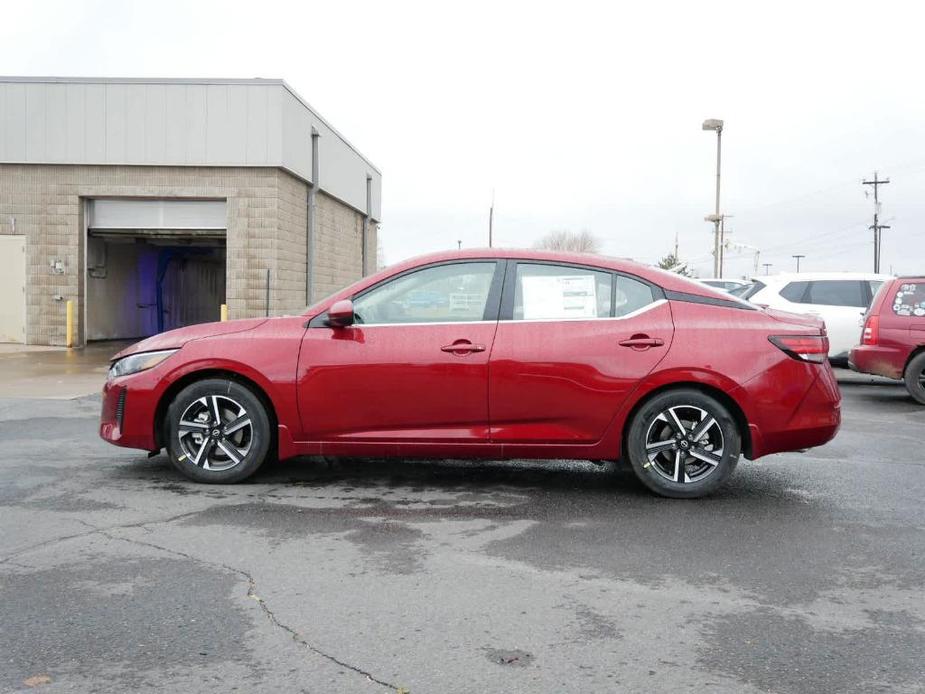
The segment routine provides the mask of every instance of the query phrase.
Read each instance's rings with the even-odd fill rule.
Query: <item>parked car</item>
[[[703,284],[731,293],[734,291],[748,286],[750,282],[745,280],[712,278],[700,278],[697,280]]]
[[[755,277],[751,287],[739,296],[753,303],[795,313],[803,313],[819,317],[825,322],[830,345],[829,358],[838,361],[846,361],[851,348],[856,344],[860,318],[869,306],[873,296],[884,282],[893,279],[887,275],[868,273],[828,273],[782,273],[778,275]]]
[[[113,444],[155,451],[165,448],[174,467],[193,480],[212,483],[238,482],[250,476],[274,452],[280,460],[299,455],[399,457],[626,459],[649,490],[670,497],[698,497],[717,489],[744,455],[747,459],[825,444],[840,425],[840,392],[825,356],[829,345],[820,319],[758,308],[677,275],[627,261],[558,252],[488,250],[438,254],[399,264],[347,287],[298,316],[249,319],[187,327],[146,339],[115,356],[104,389],[100,435]],[[416,291],[456,292],[460,288],[481,298],[455,310],[416,309],[405,297]]]
[[[925,404],[925,275],[895,278],[884,283],[880,288],[864,318],[860,344],[851,350],[849,362],[852,368],[858,371],[896,379],[903,379],[909,392],[918,403]]]

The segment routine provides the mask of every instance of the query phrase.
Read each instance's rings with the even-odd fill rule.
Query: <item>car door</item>
[[[849,350],[859,342],[861,330],[859,326],[860,319],[870,302],[870,287],[866,282],[859,280],[817,280],[809,282],[803,301],[807,306],[808,312],[817,314],[825,321],[829,340],[831,357],[845,356]]]
[[[487,384],[489,355],[495,335],[504,261],[471,261],[442,263],[411,270],[386,280],[353,297],[355,325],[339,328],[327,327],[322,320],[313,320],[302,341],[297,382],[300,416],[306,441],[476,442],[488,440]]]
[[[501,314],[490,363],[489,394],[492,442],[509,444],[592,443],[601,439],[618,409],[639,380],[646,376],[668,352],[674,330],[668,305],[659,289],[637,278],[588,267],[532,261],[508,264]]]

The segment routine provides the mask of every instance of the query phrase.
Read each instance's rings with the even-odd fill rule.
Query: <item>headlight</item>
[[[167,350],[147,352],[131,355],[120,359],[112,364],[108,374],[109,378],[115,378],[140,372],[152,368],[165,360],[171,355],[178,351],[176,348],[171,350]]]

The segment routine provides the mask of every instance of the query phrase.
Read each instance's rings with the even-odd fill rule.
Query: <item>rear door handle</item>
[[[640,350],[655,347],[663,346],[665,341],[660,338],[652,338],[648,336],[640,335],[635,335],[632,337],[621,341],[618,343],[622,346]]]
[[[473,353],[482,352],[486,349],[484,345],[471,343],[470,341],[463,339],[454,341],[452,344],[442,346],[441,351],[454,354],[461,356],[468,353]]]

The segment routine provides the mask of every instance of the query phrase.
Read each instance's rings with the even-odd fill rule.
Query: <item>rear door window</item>
[[[919,317],[925,316],[925,279],[913,281],[903,281],[899,282],[897,290],[893,300],[892,309],[895,314],[899,316],[908,317],[914,316]]]
[[[611,317],[613,308],[612,299],[613,275],[609,272],[566,266],[546,264],[518,263],[516,270],[513,316],[514,320],[559,320],[600,318]]]
[[[811,282],[807,293],[804,298],[803,303],[834,306],[856,307],[863,308],[869,304],[866,294],[866,289],[863,282],[855,280],[821,280]]]

